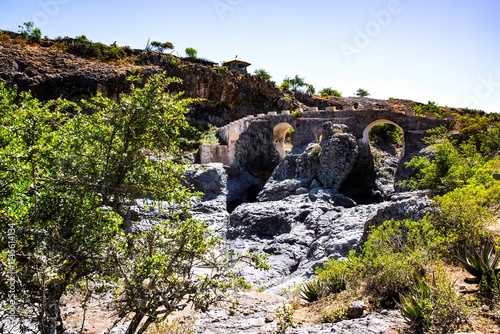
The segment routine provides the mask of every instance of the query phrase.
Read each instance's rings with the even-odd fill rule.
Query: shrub
[[[316,309],[318,309],[319,317],[319,321],[323,323],[334,323],[345,320],[349,319],[348,312],[348,307],[354,300],[359,300],[359,296],[356,292],[352,290],[348,291],[346,290],[334,295],[329,296],[312,306]]]
[[[399,294],[407,292],[411,285],[421,279],[426,273],[426,267],[434,258],[432,251],[435,242],[439,241],[439,236],[431,224],[425,221],[416,222],[411,220],[389,220],[378,227],[374,228],[362,248],[362,261],[366,270],[366,292],[372,296],[376,305],[385,307],[394,305],[394,301],[398,301]]]
[[[208,124],[208,130],[202,133],[200,141],[201,144],[208,145],[215,144],[215,145],[219,144],[218,130],[219,129],[211,124]]]
[[[490,274],[483,276],[479,283],[479,291],[482,297],[483,301],[487,303],[487,304],[500,305],[500,273],[496,272],[497,273],[490,272]]]
[[[188,58],[189,57],[194,59],[197,58],[198,51],[196,49],[189,47],[188,46],[185,50],[185,52]]]
[[[355,95],[361,97],[365,97],[370,96],[370,94],[367,90],[360,88],[356,91]]]
[[[86,36],[87,35],[82,34],[82,35],[75,37],[75,41],[81,43],[86,43],[90,42]]]
[[[229,71],[228,72],[228,67],[224,66],[219,66],[221,67],[217,67],[215,68],[216,74],[217,76],[222,77],[228,73]]]
[[[280,87],[278,88],[284,92],[290,92],[291,88],[291,85],[289,81],[285,79],[280,86]]]
[[[338,305],[326,306],[321,313],[320,318],[321,322],[328,323],[334,323],[342,321],[347,319],[348,317],[348,306],[344,304],[340,304],[342,305]]]
[[[405,165],[409,168],[416,170],[416,174],[408,180],[401,182],[401,186],[413,189],[431,189],[440,193],[452,190],[458,187],[464,186],[473,175],[478,166],[484,163],[484,159],[478,152],[475,146],[469,142],[465,142],[458,145],[447,137],[439,134],[437,136],[431,135],[426,141],[432,145],[428,148],[432,151],[432,156],[417,156],[413,158]]]
[[[342,97],[342,93],[330,87],[325,87],[327,88],[324,88],[319,92],[321,96],[322,97],[326,98],[330,96],[341,97]]]
[[[413,106],[411,109],[415,111],[415,115],[420,116],[425,116],[428,114],[435,114],[437,118],[441,118],[445,117],[445,113],[444,110],[439,107],[436,103],[432,101],[428,101],[428,103],[426,104],[422,104],[420,103]]]
[[[491,214],[485,207],[486,201],[484,197],[486,193],[483,186],[476,186],[456,189],[442,196],[435,198],[435,202],[439,205],[440,211],[434,214],[428,216],[428,218],[435,226],[439,233],[446,237],[447,243],[442,243],[441,252],[450,258],[454,257],[457,248],[467,244],[472,245],[478,245],[480,241],[488,239],[488,233],[485,229],[485,225]]]
[[[365,267],[361,262],[359,257],[353,251],[348,255],[347,259],[342,260],[330,259],[325,262],[322,267],[316,269],[316,275],[325,288],[326,292],[334,294],[358,285],[358,284],[365,273]]]
[[[279,308],[277,309],[276,313],[276,317],[278,321],[276,330],[273,332],[276,334],[284,334],[286,333],[288,328],[291,327],[295,326],[295,322],[294,322],[293,318],[295,311],[295,309],[289,305],[284,304]]]
[[[271,75],[265,70],[261,68],[256,70],[255,71],[254,73],[255,77],[265,80],[269,80],[271,79]]]
[[[293,110],[291,113],[291,114],[294,118],[298,118],[301,117],[302,113],[299,110],[295,109],[297,110]]]
[[[146,334],[194,334],[195,318],[189,318],[183,321],[178,319],[174,319],[170,321],[168,320],[158,323],[156,323],[147,330]]]

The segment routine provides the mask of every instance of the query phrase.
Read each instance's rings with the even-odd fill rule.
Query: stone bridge
[[[408,161],[426,145],[422,140],[427,130],[441,126],[451,129],[455,123],[455,119],[436,119],[432,114],[422,117],[411,114],[406,114],[387,109],[383,110],[339,110],[331,107],[326,110],[317,110],[317,108],[310,108],[298,117],[293,116],[288,110],[246,117],[231,123],[219,129],[220,138],[228,145],[203,145],[200,149],[200,155],[201,163],[220,162],[233,167],[245,166],[254,175],[266,180],[288,151],[286,145],[286,136],[293,130],[293,150],[303,149],[310,143],[320,141],[322,130],[322,124],[329,121],[335,124],[342,124],[348,127],[347,131],[357,138],[359,147],[364,149],[370,156],[369,141],[369,133],[372,127],[380,123],[392,124],[398,127],[404,135],[403,151],[399,165],[404,166],[404,162]]]

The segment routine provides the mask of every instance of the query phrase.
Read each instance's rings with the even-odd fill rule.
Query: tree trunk
[[[41,325],[40,332],[44,334],[62,334],[64,331],[63,323],[60,310],[60,300],[62,295],[65,290],[65,286],[57,284],[48,287],[46,294],[46,301],[43,307],[43,312],[44,312]]]
[[[136,314],[133,318],[126,331],[125,334],[134,334],[139,326],[144,316],[143,314]]]
[[[144,334],[148,328],[155,320],[155,318],[151,316],[149,316],[146,321],[141,327],[137,334]]]

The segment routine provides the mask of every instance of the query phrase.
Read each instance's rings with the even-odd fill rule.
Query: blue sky
[[[27,21],[33,21],[48,37],[85,35],[91,40],[108,44],[128,45],[134,48],[144,48],[148,39],[172,42],[178,54],[183,55],[186,47],[197,48],[199,56],[218,62],[231,59],[236,55],[252,64],[250,72],[262,67],[271,74],[274,81],[280,84],[285,76],[301,75],[318,90],[329,86],[342,92],[344,96],[352,96],[358,88],[365,88],[375,98],[406,98],[425,103],[430,100],[442,106],[465,107],[500,112],[500,1],[496,0],[311,0],[307,1],[289,0],[134,0],[0,0],[0,29],[18,31],[18,26]]]

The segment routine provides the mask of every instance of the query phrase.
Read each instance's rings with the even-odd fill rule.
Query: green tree
[[[121,235],[121,239],[115,239],[116,245],[111,256],[118,277],[123,278],[123,294],[114,301],[118,312],[123,318],[132,319],[125,334],[143,333],[150,324],[163,321],[173,312],[181,310],[189,305],[197,310],[206,311],[209,306],[228,298],[226,293],[248,285],[232,270],[236,262],[243,261],[265,269],[261,256],[239,256],[233,253],[221,252],[220,239],[214,238],[204,222],[172,216],[154,226],[151,230],[131,235]],[[199,268],[205,268],[209,271],[204,274],[199,273]],[[166,205],[162,209],[170,210]]]
[[[280,86],[280,90],[282,90],[284,92],[290,92],[291,86],[289,80],[288,80],[285,78]]]
[[[34,23],[30,21],[31,22],[26,22],[21,26],[18,27],[20,28],[19,33],[20,33],[26,36],[28,36],[34,41],[38,43],[40,43],[42,39],[42,34],[40,29],[35,27],[34,28]]]
[[[416,156],[409,161],[406,166],[415,170],[417,174],[408,180],[403,181],[401,185],[414,189],[431,189],[439,193],[443,193],[465,185],[473,174],[476,167],[485,162],[484,158],[478,151],[475,145],[471,142],[464,142],[460,144],[455,143],[448,135],[439,134],[437,135],[428,137],[427,141],[430,145],[430,150],[432,154],[428,156]]]
[[[384,143],[397,146],[398,147],[402,147],[404,134],[401,129],[396,126],[392,124],[381,123],[376,125],[371,128],[369,135],[370,141],[376,144],[382,144]]]
[[[14,261],[15,291],[16,295],[6,305],[21,318],[27,315],[22,310],[30,309],[31,320],[35,319],[40,333],[61,333],[63,329],[59,306],[60,299],[67,287],[88,276],[100,266],[105,245],[117,231],[118,223],[116,215],[109,211],[98,210],[101,200],[97,194],[87,189],[91,184],[84,184],[66,174],[66,168],[74,156],[64,156],[70,152],[65,150],[65,124],[70,121],[67,115],[51,111],[27,93],[23,93],[17,96],[2,86],[0,92],[2,103],[2,126],[9,128],[10,132],[2,132],[2,142],[9,143],[1,147],[0,155],[2,162],[2,178],[8,190],[2,194],[0,208],[0,224],[2,228],[10,227],[15,231],[14,240],[15,257]],[[0,240],[2,270],[7,268],[9,263],[6,257],[7,239],[3,236]],[[2,287],[2,297],[6,297],[6,290]],[[11,102],[13,107],[6,108],[5,104]]]
[[[305,78],[298,76],[300,75],[295,75],[295,77],[289,79],[292,91],[297,92],[299,89],[308,85],[305,81]]]
[[[195,59],[196,58],[197,58],[198,51],[196,49],[189,47],[188,46],[185,50],[185,52],[187,56],[187,57]],[[172,47],[173,49],[173,46]]]
[[[285,77],[281,86],[282,87],[286,88],[288,87],[291,91],[295,92],[300,91],[301,88],[308,86],[308,84],[306,83],[304,78],[299,76],[300,75],[294,75],[296,76],[292,78],[288,77]]]
[[[71,287],[86,286],[85,281],[99,287],[99,282],[115,282],[121,293],[116,301],[124,315],[135,314],[127,333],[135,333],[143,317],[150,321],[158,316],[159,308],[165,308],[164,315],[182,307],[181,300],[189,299],[202,309],[218,299],[238,279],[231,269],[233,263],[226,252],[216,250],[219,241],[211,236],[206,224],[191,219],[188,210],[193,193],[182,182],[185,166],[179,162],[182,130],[189,127],[185,117],[190,100],[165,93],[169,83],[178,81],[162,74],[152,76],[143,88],[134,88],[117,102],[99,95],[83,104],[83,110],[76,104],[62,100],[52,101],[44,105],[26,93],[16,94],[0,83],[0,228],[7,231],[11,226],[15,232],[15,299],[9,299],[8,268],[12,267],[9,257],[9,240],[5,234],[0,235],[0,293],[5,307],[13,311],[21,321],[35,321],[40,333],[62,333],[64,329],[60,311],[60,298]],[[151,203],[162,213],[151,230],[131,235],[124,232],[123,228],[132,225],[130,210],[138,197],[155,198]],[[198,264],[214,270],[206,274],[193,275]],[[135,297],[143,294],[149,298],[145,303],[137,303]],[[260,265],[261,257],[246,258]]]
[[[162,53],[163,53],[167,50],[172,50],[174,49],[174,45],[170,42],[165,42],[153,41],[148,45],[147,49],[155,51],[161,54]]]
[[[269,80],[271,79],[271,75],[264,69],[260,68],[262,69],[256,69],[254,73],[255,77],[260,78],[264,80]]]
[[[307,85],[306,94],[312,95],[315,94],[316,91],[315,88],[312,84],[309,84]]]
[[[325,87],[327,88],[324,88],[319,92],[322,97],[330,97],[328,96],[342,97],[342,93],[330,87]]]
[[[365,97],[370,96],[370,94],[367,90],[360,88],[359,87],[355,94],[357,96],[361,97]]]

